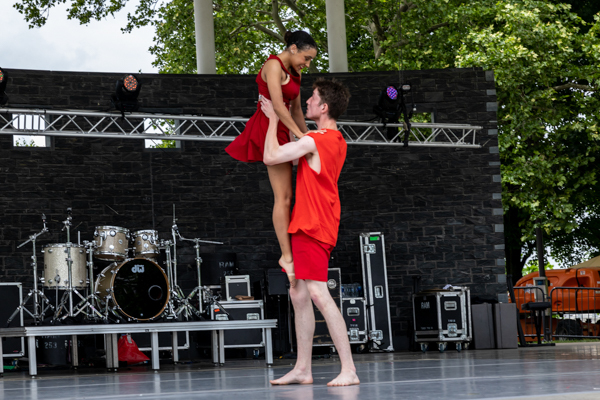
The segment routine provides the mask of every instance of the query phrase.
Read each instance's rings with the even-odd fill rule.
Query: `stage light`
[[[121,111],[122,113],[136,111],[139,106],[137,100],[142,84],[135,75],[130,74],[119,80],[116,83],[115,93],[111,96],[111,100],[115,108]]]
[[[373,109],[374,113],[379,117],[384,125],[388,123],[399,123],[400,116],[403,115],[405,133],[403,142],[405,147],[408,146],[408,140],[411,130],[411,125],[410,120],[413,114],[416,110],[416,106],[413,101],[412,107],[409,112],[405,98],[405,94],[411,93],[410,96],[412,100],[411,85],[405,83],[397,86],[389,85],[381,92],[378,103]],[[387,140],[396,141],[398,134],[398,128],[394,128],[388,127],[386,133]]]
[[[373,109],[374,113],[379,117],[380,117],[383,123],[392,123],[397,122],[400,114],[400,98],[398,90],[395,86],[389,85],[381,92],[378,103]]]
[[[395,100],[397,99],[398,93],[395,87],[391,86],[389,86],[386,90],[387,95],[391,100]]]
[[[4,105],[6,104],[8,100],[8,96],[5,94],[5,90],[8,82],[8,77],[6,72],[1,68],[0,69],[0,105]]]

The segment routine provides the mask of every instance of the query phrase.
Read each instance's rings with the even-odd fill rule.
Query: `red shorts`
[[[303,231],[299,231],[291,235],[291,242],[294,265],[296,279],[305,279],[326,282],[328,279],[328,270],[330,254],[334,246],[319,241],[307,235]]]

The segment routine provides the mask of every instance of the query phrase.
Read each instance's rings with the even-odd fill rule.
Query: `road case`
[[[371,350],[394,351],[392,339],[392,333],[389,300],[384,235],[380,232],[367,232],[359,235],[365,300],[366,299],[368,322],[368,339]]]
[[[247,296],[251,296],[250,285],[250,275],[233,275],[231,276],[225,276],[225,280],[226,296],[227,301],[234,300],[236,295]]]
[[[471,311],[470,302],[470,291],[465,287],[456,288],[452,290],[427,290],[413,295],[413,314],[415,337],[415,342],[419,343],[423,352],[427,351],[429,343],[436,343],[440,352],[444,351],[447,347],[448,342],[455,342],[457,352],[468,347],[472,339]]]
[[[218,304],[214,303],[211,308],[211,319],[216,320],[260,320],[264,319],[264,304],[262,300],[241,300],[239,301],[222,301]],[[224,338],[226,348],[265,347],[265,334],[264,329],[249,329],[247,330],[226,330]]]
[[[14,283],[0,283],[0,297],[3,303],[0,309],[0,327],[23,327],[23,308],[19,308],[22,302],[22,285],[19,281]],[[1,338],[3,347],[3,357],[6,358],[20,357],[24,356],[24,338],[16,338]],[[8,326],[6,324],[8,320],[18,308],[18,313]],[[32,298],[25,307],[31,307],[33,303]]]
[[[315,330],[313,338],[313,346],[333,346],[333,341],[330,335],[324,316],[313,303],[315,318]],[[342,307],[341,282],[341,270],[338,268],[328,268],[328,278],[327,285],[330,293],[340,312],[343,314]]]
[[[342,304],[343,316],[347,327],[350,344],[365,343],[368,341],[367,328],[367,323],[366,302],[364,298],[342,298]]]

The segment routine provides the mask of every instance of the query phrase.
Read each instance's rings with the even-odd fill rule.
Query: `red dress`
[[[264,144],[269,123],[269,118],[262,112],[260,102],[258,102],[256,111],[246,124],[244,131],[225,149],[228,154],[239,161],[250,162],[263,161]],[[290,74],[285,67],[281,60],[276,55],[270,55],[267,61],[273,59],[278,59],[282,69],[290,78],[287,84],[281,86],[284,103],[289,110],[291,101],[295,99],[299,94],[301,77],[297,74]],[[278,142],[282,145],[290,141],[289,134],[289,130],[280,120],[278,124],[277,134]],[[260,95],[261,95],[271,100],[267,84],[261,77],[262,67],[256,79]]]

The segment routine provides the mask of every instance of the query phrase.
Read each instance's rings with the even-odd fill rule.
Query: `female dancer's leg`
[[[292,287],[295,285],[295,278],[290,236],[287,232],[290,222],[290,211],[292,196],[292,165],[290,162],[271,166],[267,166],[269,178],[274,196],[274,204],[272,217],[274,227],[281,251],[282,255],[279,261],[280,266],[286,271]]]

